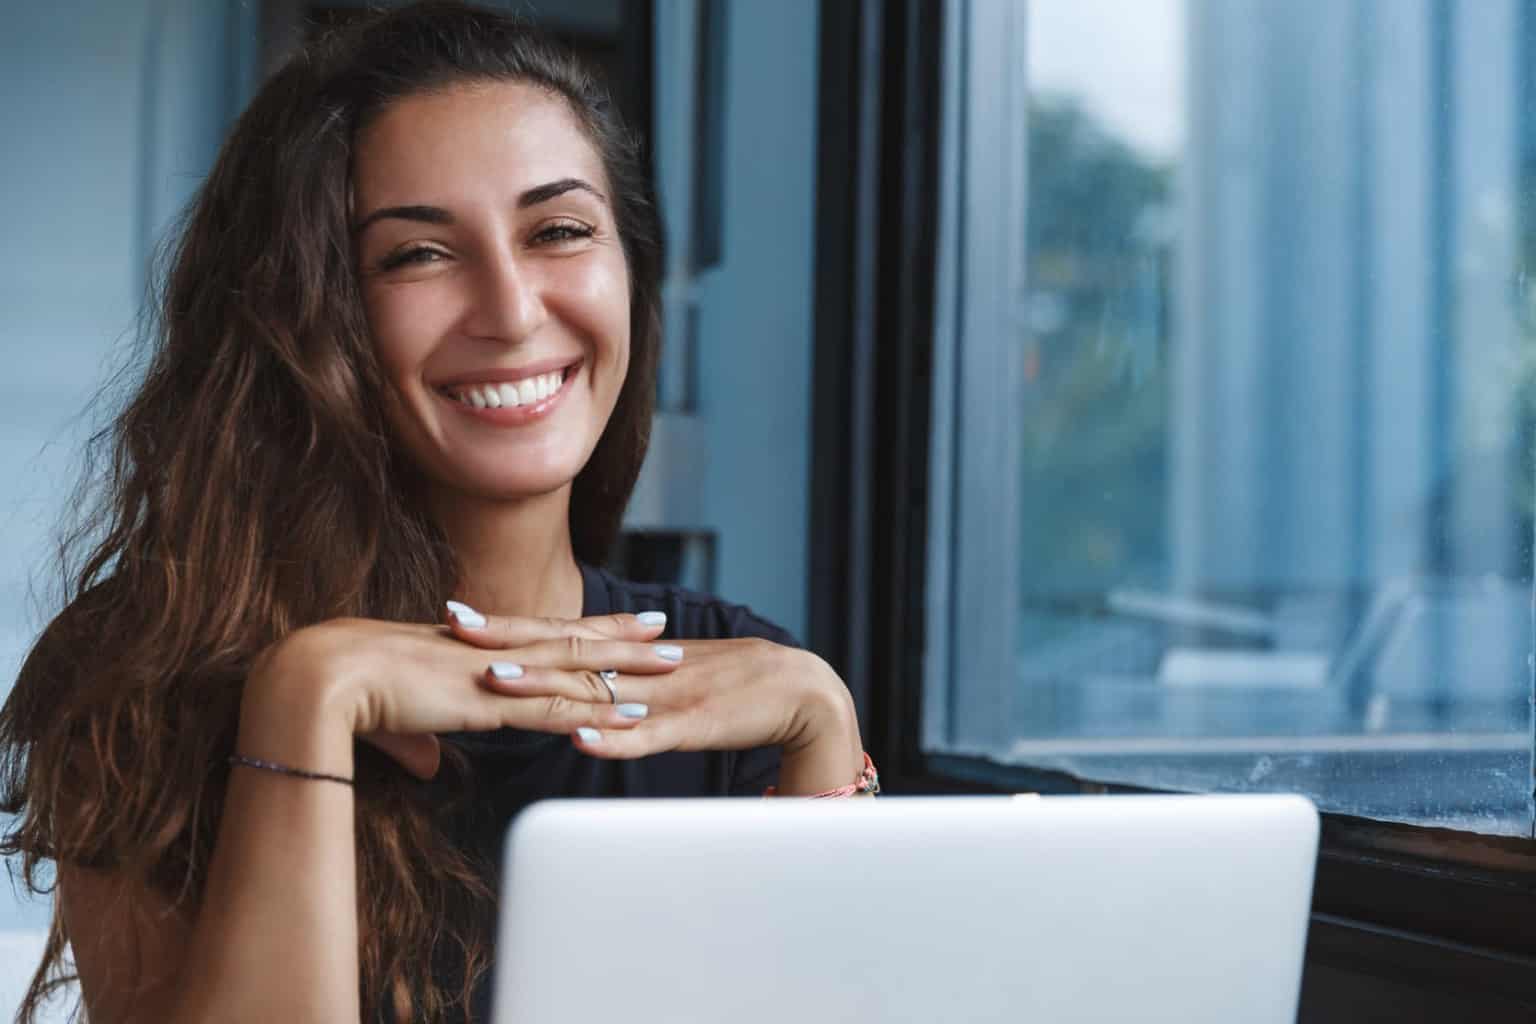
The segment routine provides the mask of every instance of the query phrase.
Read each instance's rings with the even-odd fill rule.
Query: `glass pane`
[[[1536,6],[1526,0],[1299,0],[1281,5],[1255,0],[1033,0],[1028,9],[1026,273],[1020,430],[1019,591],[1006,742],[982,744],[994,758],[1162,788],[1301,790],[1342,812],[1508,834],[1531,834],[1533,437],[1536,432],[1536,290],[1527,274],[1536,251],[1536,116],[1530,82]],[[984,682],[959,679],[954,701],[995,699]]]

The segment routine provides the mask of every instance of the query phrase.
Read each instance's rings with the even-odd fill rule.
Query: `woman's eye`
[[[592,228],[583,224],[572,222],[562,222],[547,226],[535,234],[533,239],[535,243],[544,244],[558,243],[581,238],[591,237],[594,233]]]
[[[406,266],[427,264],[437,262],[445,258],[444,254],[435,249],[424,247],[414,247],[391,254],[383,259],[379,265],[382,270],[391,270]]]

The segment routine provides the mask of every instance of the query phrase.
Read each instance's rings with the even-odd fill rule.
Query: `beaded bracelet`
[[[864,795],[875,796],[881,792],[876,768],[869,754],[864,752],[864,768],[855,782],[839,788],[809,795],[805,799],[839,798]],[[777,787],[771,786],[764,791],[764,797],[777,797]]]
[[[274,762],[234,754],[227,759],[231,765],[239,765],[309,780],[328,781],[353,786],[353,780],[342,776],[292,767]]]

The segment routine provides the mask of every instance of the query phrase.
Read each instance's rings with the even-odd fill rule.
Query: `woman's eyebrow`
[[[453,215],[444,208],[426,205],[407,205],[382,208],[371,213],[352,228],[354,236],[359,235],[369,226],[378,220],[390,218],[439,225],[452,225],[455,221]]]
[[[607,202],[606,197],[588,182],[578,178],[565,178],[528,189],[520,195],[517,203],[518,209],[525,209],[553,199],[573,190],[584,190],[603,202]]]
[[[454,215],[445,208],[427,205],[402,205],[382,208],[371,213],[353,227],[354,236],[360,235],[368,226],[381,219],[397,219],[437,225],[451,225],[455,223]],[[517,209],[526,209],[551,200],[574,190],[585,191],[606,204],[607,198],[590,183],[578,178],[566,178],[533,187],[520,194],[517,201]]]

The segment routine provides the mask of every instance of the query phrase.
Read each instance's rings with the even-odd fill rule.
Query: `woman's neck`
[[[454,596],[485,614],[569,618],[581,617],[584,587],[570,538],[569,513],[570,485],[557,491],[511,502],[485,499],[459,493],[436,495],[433,504],[438,519],[461,562],[464,573]]]

